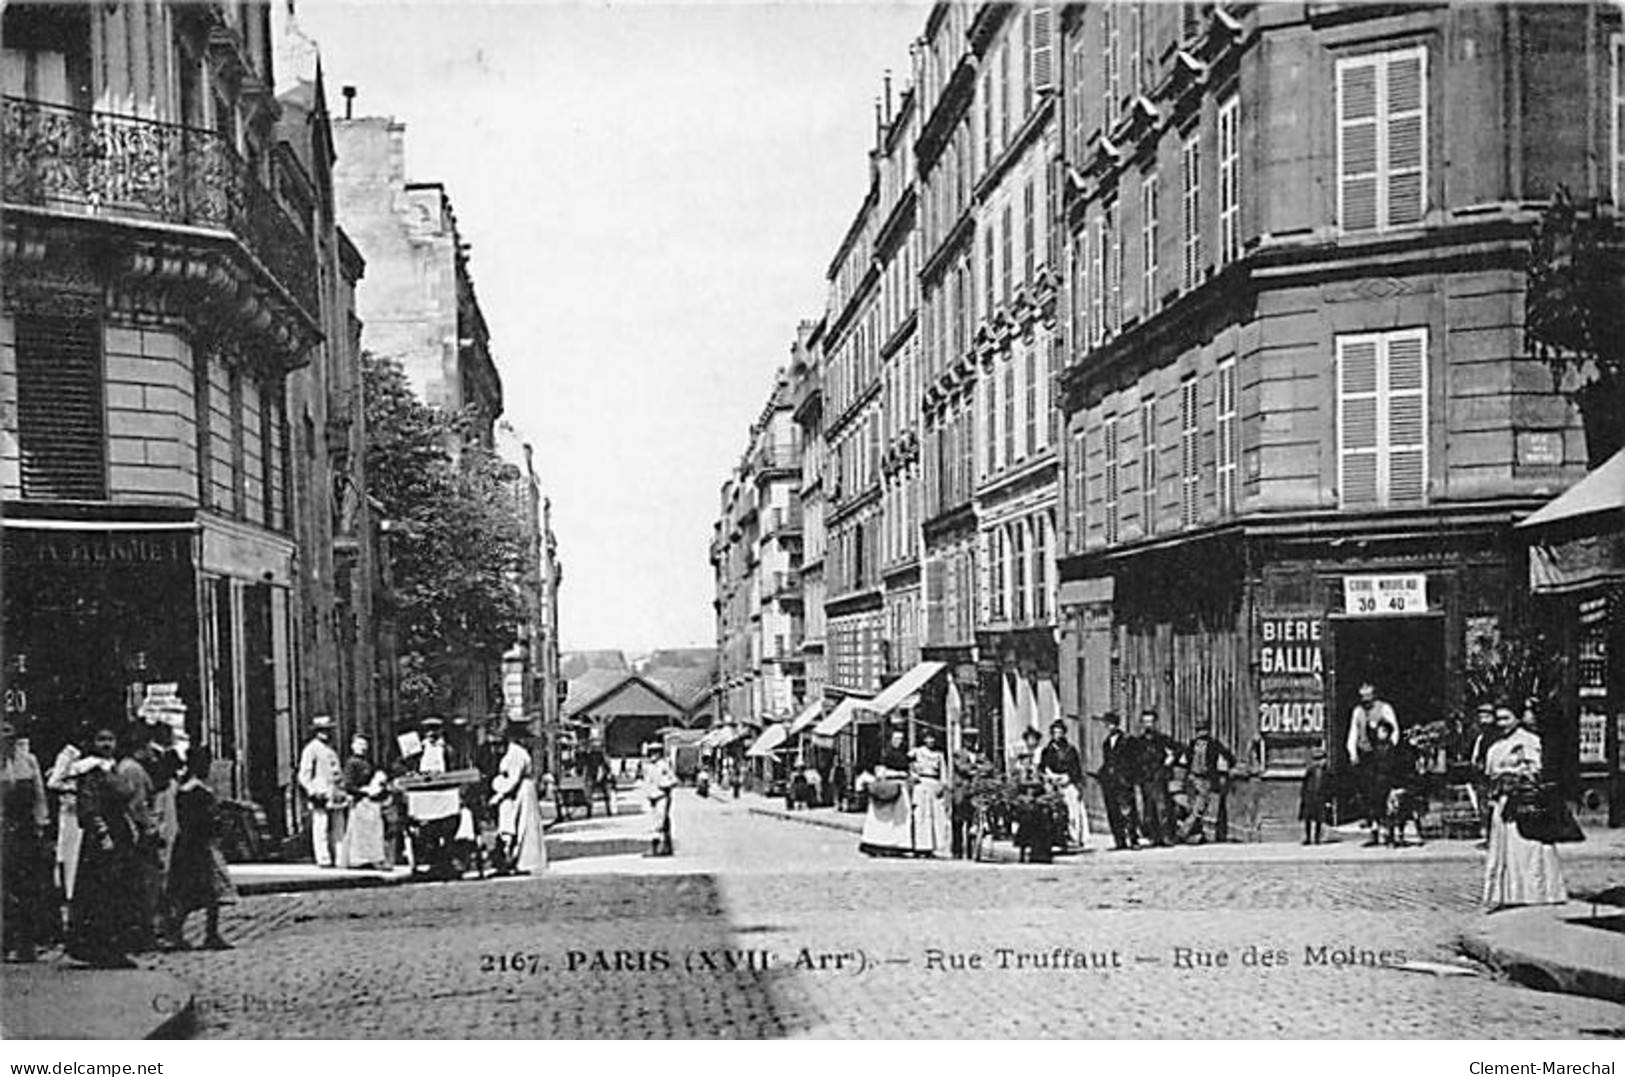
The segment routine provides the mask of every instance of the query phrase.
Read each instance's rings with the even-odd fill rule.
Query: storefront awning
[[[188,521],[93,520],[5,517],[0,523],[4,529],[16,530],[98,532],[167,532],[199,530],[200,524]]]
[[[821,736],[834,736],[841,732],[855,718],[858,701],[850,697],[842,700],[832,712],[820,721],[814,729],[815,734]]]
[[[859,704],[860,709],[879,715],[888,714],[908,698],[916,693],[939,672],[947,667],[944,662],[926,661],[919,663],[883,690],[872,700]]]
[[[747,756],[771,756],[778,747],[785,742],[788,736],[787,726],[782,723],[776,723],[765,728],[746,752]]]
[[[823,702],[819,699],[809,703],[790,725],[788,732],[789,737],[798,735],[813,725],[822,716]]]
[[[1576,521],[1586,517],[1599,517],[1625,510],[1625,450],[1622,450],[1542,508],[1517,525],[1521,530]]]

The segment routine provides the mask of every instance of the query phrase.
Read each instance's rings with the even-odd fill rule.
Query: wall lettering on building
[[[1306,739],[1324,735],[1326,710],[1325,695],[1324,620],[1317,614],[1266,614],[1260,618],[1256,658],[1259,693],[1259,733],[1267,738]]]
[[[189,562],[191,557],[191,533],[158,535],[137,533],[43,532],[8,532],[6,539],[6,557],[18,564],[76,566],[124,565]]]

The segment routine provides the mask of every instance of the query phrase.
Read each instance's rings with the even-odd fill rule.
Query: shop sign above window
[[[1426,574],[1393,575],[1348,576],[1344,578],[1345,613],[1355,616],[1384,616],[1427,613]]]

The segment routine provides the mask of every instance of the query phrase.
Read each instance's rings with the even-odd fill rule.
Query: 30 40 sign
[[[1357,616],[1382,616],[1424,613],[1428,610],[1425,574],[1349,576],[1344,578],[1345,602],[1345,614]]]

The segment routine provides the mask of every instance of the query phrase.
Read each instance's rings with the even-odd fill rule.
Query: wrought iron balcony
[[[292,220],[226,139],[214,132],[125,115],[71,108],[22,98],[5,97],[2,138],[7,149],[3,199],[9,205],[132,223],[186,226],[230,233],[311,319],[319,324],[320,306],[314,242]]]

